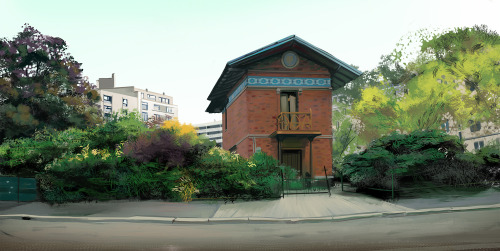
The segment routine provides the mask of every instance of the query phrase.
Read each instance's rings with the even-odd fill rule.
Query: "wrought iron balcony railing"
[[[309,112],[281,112],[277,119],[278,121],[278,129],[279,131],[288,130],[312,130],[312,111],[311,108]]]

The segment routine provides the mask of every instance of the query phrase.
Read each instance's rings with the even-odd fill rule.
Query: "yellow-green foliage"
[[[172,189],[173,192],[177,192],[180,196],[183,201],[186,202],[192,201],[192,196],[193,198],[194,194],[199,193],[199,191],[195,186],[193,182],[190,177],[182,176],[178,181],[178,185],[173,188]]]
[[[433,38],[422,47],[422,56],[407,66],[407,71],[413,72],[416,76],[405,82],[397,83],[407,90],[406,94],[396,96],[393,89],[381,81],[381,88],[371,87],[363,90],[361,99],[353,104],[353,116],[361,122],[364,129],[360,136],[367,140],[371,140],[394,131],[409,133],[418,130],[439,129],[440,125],[447,119],[453,120],[455,126],[460,124],[466,125],[469,120],[480,121],[489,121],[500,125],[500,69],[500,37],[496,40],[481,41],[481,34],[478,30],[459,29]],[[435,57],[429,57],[429,51],[435,52]],[[434,46],[432,51],[429,46]],[[419,60],[423,58],[428,60]]]
[[[160,128],[164,129],[169,130],[175,134],[187,138],[191,144],[194,144],[201,143],[194,126],[190,124],[180,123],[178,120],[175,119],[171,120],[164,121]]]
[[[356,103],[355,107],[356,111],[360,112],[361,113],[373,113],[377,110],[380,110],[381,108],[386,106],[389,100],[389,97],[385,95],[385,93],[380,88],[376,87],[370,87],[363,90],[361,100],[357,103]]]

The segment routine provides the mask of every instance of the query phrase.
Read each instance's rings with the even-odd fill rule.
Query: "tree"
[[[414,76],[411,72],[409,72],[397,62],[395,60],[393,55],[382,55],[377,67],[371,70],[363,72],[363,74],[343,87],[335,90],[332,95],[339,97],[338,101],[345,104],[352,104],[355,100],[359,100],[361,98],[363,90],[368,87],[379,86],[381,82],[391,83],[389,84],[397,85],[402,82],[405,82],[409,79]],[[353,67],[358,68],[358,67],[353,65]]]
[[[361,99],[363,91],[367,88],[378,86],[383,82],[393,84],[399,84],[414,76],[398,63],[394,61],[393,55],[383,55],[377,67],[369,71],[365,71],[362,75],[345,86],[334,91],[333,94],[335,98],[332,103],[341,110],[333,112],[332,121],[334,125],[337,125],[334,134],[333,150],[332,154],[334,166],[338,166],[343,161],[344,155],[352,153],[359,149],[361,145],[367,144],[362,138],[358,137],[360,121],[353,117],[352,104]]]
[[[500,107],[496,104],[500,103],[500,41],[498,34],[489,30],[484,26],[476,26],[472,28],[460,28],[427,38],[423,38],[420,53],[413,61],[405,65],[406,77],[401,78],[397,86],[389,81],[382,80],[380,85],[363,89],[360,99],[353,106],[353,116],[360,121],[363,126],[361,137],[368,141],[390,133],[396,131],[407,133],[420,130],[438,129],[446,119],[454,121],[454,126],[465,125],[470,121],[485,121],[492,122],[498,126],[500,122]],[[397,62],[404,56],[397,49],[393,60]],[[400,95],[396,95],[399,89],[405,92]]]
[[[343,161],[345,155],[354,153],[358,148],[358,146],[364,144],[357,136],[357,129],[351,118],[348,114],[348,110],[350,114],[350,110],[348,105],[337,103],[337,105],[344,111],[334,111],[333,114],[332,119],[334,123],[332,153],[333,165],[333,169],[340,169],[340,165]]]
[[[92,85],[81,76],[82,71],[81,66],[67,51],[67,43],[61,38],[44,35],[34,28],[26,24],[21,32],[11,40],[4,38],[0,39],[0,142],[7,138],[15,138],[32,135],[36,129],[49,128],[61,130],[70,127],[83,128],[101,122],[99,111],[96,103],[99,99],[99,94]]]
[[[173,134],[186,138],[191,145],[195,145],[196,144],[201,143],[202,139],[198,137],[197,132],[194,126],[190,124],[180,123],[177,119],[173,119],[171,120],[167,120],[162,123],[161,128],[171,132]]]

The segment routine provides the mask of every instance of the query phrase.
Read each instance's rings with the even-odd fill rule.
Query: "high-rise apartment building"
[[[100,78],[97,81],[98,90],[101,96],[101,108],[105,117],[111,117],[113,113],[124,111],[126,112],[137,111],[141,116],[144,121],[155,118],[165,120],[178,119],[178,106],[173,104],[173,97],[163,94],[137,88],[133,86],[119,87],[115,87],[115,83],[114,72],[111,78]]]
[[[217,121],[199,124],[194,125],[198,135],[203,135],[207,136],[209,140],[212,140],[216,142],[217,146],[222,147],[223,142],[222,139],[222,120],[218,121]]]

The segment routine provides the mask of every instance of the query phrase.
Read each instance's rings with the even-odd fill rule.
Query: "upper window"
[[[298,110],[298,106],[297,93],[293,92],[282,92],[280,96],[280,106],[281,112],[297,112]]]
[[[449,126],[449,121],[447,120],[446,122],[441,125],[441,128],[447,132],[449,132],[450,131]]]
[[[299,57],[296,53],[291,51],[288,51],[284,53],[281,60],[284,67],[288,68],[292,68],[296,67],[299,63]]]
[[[222,126],[222,124],[217,124],[219,125],[213,125],[205,127],[208,129],[211,128],[221,128]]]
[[[148,110],[148,103],[146,102],[142,102],[142,110]]]
[[[107,103],[112,103],[112,96],[104,95],[103,96],[103,101]]]
[[[479,142],[474,142],[474,149],[478,150],[484,147],[484,141],[477,141]]]
[[[154,95],[148,94],[147,97],[148,95],[148,99],[155,100],[156,102],[156,96]]]
[[[153,110],[158,111],[160,111],[160,105],[158,105],[154,104]]]
[[[104,112],[107,113],[111,113],[112,111],[112,107],[110,106],[104,106]]]
[[[468,122],[473,125],[470,126],[470,131],[473,132],[475,132],[481,130],[481,123],[479,121],[474,123],[473,121],[470,121]]]
[[[163,103],[170,104],[170,100],[167,98],[160,97],[160,102]]]
[[[170,107],[166,107],[166,112],[171,113],[173,113],[173,109]]]
[[[124,107],[128,107],[128,100],[126,99],[122,99],[123,108]]]
[[[227,108],[223,111],[224,121],[224,130],[228,131],[227,130],[227,126],[228,122],[227,116],[228,118]]]

